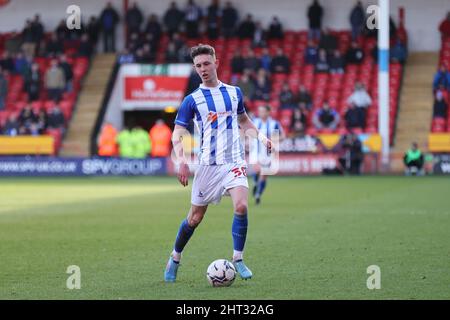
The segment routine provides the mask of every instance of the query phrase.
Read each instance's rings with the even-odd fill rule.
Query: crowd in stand
[[[433,107],[433,118],[440,119],[447,119],[448,115],[448,110],[450,103],[450,74],[449,67],[444,61],[439,68],[434,76],[433,83],[434,104]],[[439,26],[439,30],[441,34],[442,44],[443,44],[450,39],[450,11],[440,24]]]
[[[59,105],[64,93],[71,93],[73,89],[74,70],[72,64],[74,58],[81,57],[90,58],[94,52],[99,30],[99,25],[97,17],[92,17],[87,25],[78,30],[68,30],[65,20],[61,20],[55,30],[46,30],[39,14],[36,14],[33,19],[27,19],[21,33],[13,32],[4,43],[4,49],[0,57],[0,112],[6,108],[6,103],[11,77],[20,76],[23,80],[23,90],[27,96],[27,106],[15,113],[10,114],[6,122],[0,126],[0,133],[11,136],[24,134],[37,135],[45,133],[47,129],[59,129],[63,132],[67,120],[61,111]],[[30,104],[41,99],[54,101],[55,106],[45,109],[33,110]],[[44,69],[39,63],[38,59],[44,59],[49,61],[49,67]]]

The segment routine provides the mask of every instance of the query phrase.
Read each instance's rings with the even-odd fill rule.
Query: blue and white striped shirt
[[[258,131],[265,135],[268,139],[273,139],[273,135],[278,139],[283,133],[282,127],[278,121],[268,117],[265,122],[261,118],[257,118],[253,119],[253,122]],[[251,149],[251,152],[257,152],[258,156],[262,156],[267,155],[267,149],[261,141],[254,139],[254,144]]]
[[[218,165],[230,163],[240,162],[244,160],[244,150],[240,138],[237,116],[245,112],[242,93],[240,88],[225,84],[219,81],[218,86],[213,88],[207,87],[201,84],[197,90],[185,97],[179,109],[175,120],[175,124],[185,127],[187,127],[191,119],[194,119],[200,134],[201,142],[199,157],[200,164],[207,165]]]

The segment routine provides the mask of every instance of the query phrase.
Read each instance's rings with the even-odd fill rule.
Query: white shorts
[[[191,204],[198,206],[205,206],[209,204],[218,204],[221,200],[222,196],[229,196],[228,190],[235,187],[240,186],[246,187],[248,190],[247,171],[247,165],[244,161],[240,163],[233,163],[221,165],[199,165],[195,173],[194,178],[191,197]]]

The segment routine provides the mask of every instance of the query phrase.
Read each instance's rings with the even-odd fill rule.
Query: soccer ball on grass
[[[207,270],[207,279],[210,284],[214,287],[223,287],[230,286],[234,282],[236,275],[236,271],[234,265],[229,261],[225,259],[219,259],[212,262],[209,266]]]

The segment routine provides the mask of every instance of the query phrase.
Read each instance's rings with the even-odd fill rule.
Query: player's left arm
[[[272,151],[272,141],[259,131],[248,116],[246,112],[242,113],[238,114],[238,122],[240,127],[243,131],[245,135],[250,137],[255,138],[262,142],[266,147],[269,153],[270,152]]]

